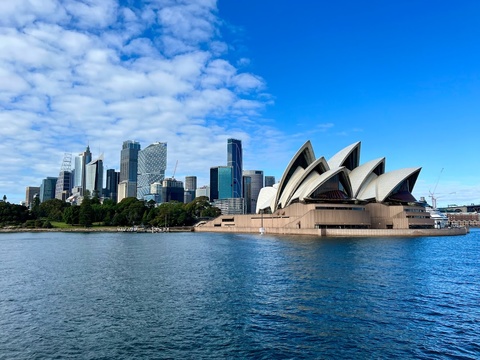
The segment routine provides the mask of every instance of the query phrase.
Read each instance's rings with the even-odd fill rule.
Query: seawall
[[[412,237],[439,236],[449,236],[464,235],[468,233],[468,229],[464,227],[461,228],[427,229],[302,229],[280,228],[264,228],[264,234],[291,235],[302,235],[326,237]],[[243,233],[260,233],[259,228],[233,227],[205,227],[199,226],[194,228],[195,232]]]

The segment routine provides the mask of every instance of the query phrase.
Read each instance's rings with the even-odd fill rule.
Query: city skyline
[[[478,128],[480,84],[477,39],[480,34],[476,19],[480,6],[477,2],[461,2],[452,9],[450,3],[439,1],[434,7],[423,4],[301,2],[292,6],[290,2],[235,2],[220,0],[131,2],[110,0],[33,2],[20,0],[0,3],[0,116],[3,162],[0,172],[0,196],[5,194],[10,202],[24,201],[26,186],[39,186],[44,178],[58,176],[64,153],[84,149],[87,143],[95,154],[104,154],[104,169],[120,169],[119,144],[129,138],[146,145],[160,140],[169,144],[169,158],[165,175],[170,176],[176,166],[176,178],[197,175],[199,185],[208,184],[209,168],[225,162],[225,143],[228,138],[242,139],[244,155],[243,169],[259,169],[279,179],[293,151],[308,140],[328,158],[340,147],[359,141],[363,143],[361,163],[381,152],[388,158],[386,171],[412,165],[423,167],[414,191],[416,199],[435,193],[438,205],[480,203],[480,170],[476,165],[476,135]]]

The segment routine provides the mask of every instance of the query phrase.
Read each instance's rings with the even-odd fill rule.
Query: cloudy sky
[[[168,175],[172,175],[177,161],[176,178],[196,174],[200,185],[207,184],[209,167],[226,164],[226,140],[231,137],[243,140],[244,168],[264,170],[265,174],[280,177],[291,157],[306,140],[311,140],[317,156],[329,157],[351,143],[362,141],[361,163],[385,156],[387,171],[405,167],[422,166],[414,194],[417,198],[435,190],[439,205],[480,203],[480,169],[478,157],[478,144],[480,105],[480,3],[476,1],[445,2],[408,1],[402,2],[356,1],[214,0],[16,0],[0,2],[0,150],[3,156],[0,171],[0,193],[15,203],[25,199],[25,186],[39,186],[43,177],[57,176],[65,153],[79,154],[89,144],[94,158],[103,153],[105,167],[118,169],[122,142],[129,139],[139,141],[143,148],[156,141],[168,142]]]

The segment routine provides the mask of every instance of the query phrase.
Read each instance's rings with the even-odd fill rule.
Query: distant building
[[[106,187],[104,193],[104,197],[107,198],[114,199],[116,202],[118,195],[118,194],[119,172],[115,171],[115,169],[108,169],[106,172]]]
[[[197,198],[202,196],[210,198],[210,187],[206,185],[201,187],[200,187],[196,189],[195,196]]]
[[[29,186],[27,187],[26,188],[26,192],[25,205],[27,208],[31,208],[35,195],[39,196],[40,192],[40,187],[37,187]]]
[[[197,177],[195,176],[186,176],[185,179],[185,190],[191,190],[195,191],[197,188]]]
[[[210,168],[210,200],[213,201],[219,199],[233,198],[233,168],[230,166],[218,166]]]
[[[71,171],[61,171],[59,174],[56,184],[55,197],[57,199],[64,201],[70,196],[72,187],[72,175]]]
[[[156,204],[160,204],[163,202],[162,195],[162,191],[163,187],[161,182],[156,182],[152,184],[151,183],[149,193],[146,195],[144,195],[143,200],[146,202],[153,200]]]
[[[264,178],[263,171],[259,170],[243,170],[243,177],[244,181],[243,188],[244,191],[243,196],[245,200],[245,213],[249,214],[256,212],[256,207],[258,196],[260,191],[263,187]]]
[[[123,187],[127,192],[125,197],[136,197],[137,184],[138,164],[138,155],[141,148],[140,144],[137,141],[128,140],[123,142],[121,153],[120,166],[120,177],[119,179],[120,183],[125,182],[129,184]],[[121,196],[119,192],[119,197]]]
[[[166,178],[162,183],[162,201],[165,202],[177,201],[183,203],[184,199],[184,191],[183,182],[177,180],[173,178]]]
[[[57,179],[56,177],[46,177],[48,178],[42,180],[42,185],[41,183],[39,194],[40,202],[45,202],[43,201],[54,199],[55,195]]]
[[[125,180],[127,181],[122,181],[118,184],[118,188],[117,203],[121,202],[124,198],[130,197],[134,197],[135,196],[128,195],[136,192],[136,182],[132,182]]]
[[[480,227],[480,214],[476,212],[451,212],[446,214],[449,220],[450,226],[457,227]]]
[[[87,146],[85,151],[81,153],[75,157],[75,170],[73,174],[73,182],[72,187],[76,187],[76,192],[83,196],[86,186],[86,165],[92,161],[92,154],[90,150],[89,146]]]
[[[274,185],[275,183],[275,176],[265,176],[265,181],[264,179],[265,183],[264,186],[266,187],[270,187]]]
[[[91,197],[101,197],[103,188],[103,157],[101,156],[96,160],[92,161],[86,165],[86,174],[85,179],[86,177],[85,191],[86,189],[84,196],[87,192]]]
[[[242,144],[241,140],[233,139],[227,139],[227,166],[232,167],[232,196],[229,197],[238,198],[242,197],[242,182],[243,160]]]
[[[195,176],[187,176],[186,175],[185,180],[184,202],[184,203],[188,203],[194,200],[196,196],[197,181],[197,177]]]
[[[143,200],[145,195],[149,194],[150,189],[150,185],[156,182],[161,182],[164,180],[167,163],[167,143],[156,142],[143,149],[138,152],[138,168],[137,191],[137,198]]]
[[[213,202],[213,205],[221,210],[221,214],[224,215],[239,215],[244,214],[244,199],[242,198],[230,198],[228,199],[218,199]]]
[[[57,179],[55,191],[55,198],[60,200],[65,201],[70,197],[73,184],[73,174],[71,170],[72,153],[65,153],[62,163],[59,175]]]

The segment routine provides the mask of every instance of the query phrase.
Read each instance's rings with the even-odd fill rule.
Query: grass
[[[70,228],[75,227],[69,224],[64,223],[66,222],[51,221],[52,226],[55,228]]]

